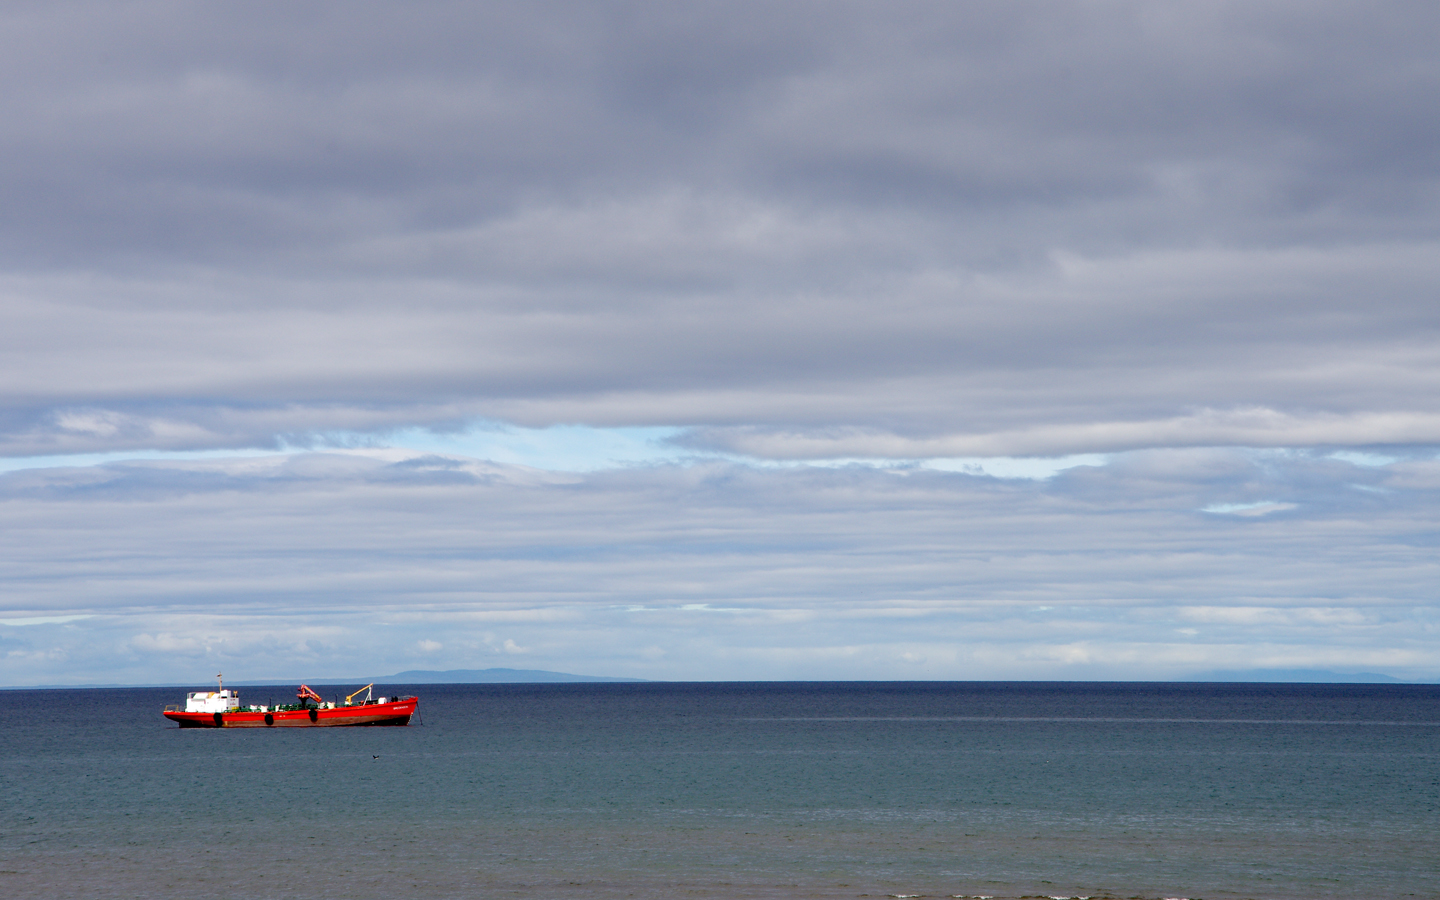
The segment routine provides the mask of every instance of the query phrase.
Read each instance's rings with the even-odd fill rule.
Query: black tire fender
[[[271,726],[274,722],[273,714],[267,712],[264,716],[264,721],[267,726]]]
[[[309,710],[308,716],[311,722],[314,723],[318,721],[318,710],[313,708]]]
[[[214,712],[213,717],[214,725],[217,727],[223,727],[223,715],[219,712]]]

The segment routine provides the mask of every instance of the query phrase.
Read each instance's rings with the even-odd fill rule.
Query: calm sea
[[[182,700],[182,689],[0,690],[0,896],[23,898],[855,898],[862,897],[1367,898],[1440,897],[1440,686],[955,683],[411,685],[400,690],[420,696],[423,724],[409,728],[180,730],[159,716],[164,705]],[[240,688],[247,702],[293,697],[293,688]]]

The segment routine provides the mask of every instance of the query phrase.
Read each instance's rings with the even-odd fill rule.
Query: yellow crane
[[[362,692],[366,692],[366,700],[367,702],[371,700],[370,689],[373,688],[373,682],[361,688],[355,692],[349,695],[345,699],[345,706],[353,705],[352,702],[353,698]]]

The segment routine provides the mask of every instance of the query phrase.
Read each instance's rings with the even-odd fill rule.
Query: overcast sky
[[[331,677],[493,665],[651,678],[1187,678],[1219,670],[1308,668],[1440,680],[1440,8],[1433,4],[1024,2],[871,3],[50,3],[0,8],[0,643],[0,685]]]

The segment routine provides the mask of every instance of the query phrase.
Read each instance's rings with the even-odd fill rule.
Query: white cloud
[[[88,619],[92,616],[82,614],[80,615],[39,616],[34,616],[0,619],[0,625],[15,627],[42,625],[63,624]]]
[[[241,679],[376,676],[410,668],[483,667],[506,655],[526,655],[527,667],[653,678],[895,678],[908,652],[904,678],[1161,678],[1247,665],[1247,645],[1296,667],[1369,666],[1389,652],[1393,674],[1425,678],[1440,672],[1431,592],[1436,570],[1425,537],[1435,526],[1434,488],[1397,487],[1407,464],[1361,468],[1320,455],[1211,451],[1154,451],[1063,470],[1048,479],[1003,479],[917,469],[740,466],[728,463],[622,469],[556,478],[497,464],[412,465],[425,457],[313,454],[278,460],[152,461],[79,470],[39,469],[0,475],[0,506],[25,541],[3,551],[4,621],[65,617],[64,623],[0,627],[5,652],[22,654],[0,665],[0,683],[196,680],[214,668]],[[1221,497],[1307,483],[1308,500],[1284,517],[1203,516],[1194,512]],[[1388,489],[1382,494],[1355,492],[1346,485],[1360,476]]]
[[[1353,626],[1367,624],[1375,619],[1360,608],[1273,607],[1229,606],[1225,607],[1179,607],[1176,612],[1184,620],[1195,622],[1231,625],[1292,625]]]
[[[171,656],[202,656],[208,654],[217,639],[210,637],[201,637],[193,635],[179,635],[171,633],[150,634],[142,633],[134,636],[128,643],[131,648],[143,654],[161,654]]]
[[[1289,510],[1296,508],[1296,504],[1272,501],[1258,501],[1242,503],[1217,503],[1204,507],[1202,511],[1212,513],[1234,515],[1248,517],[1256,517]]]

